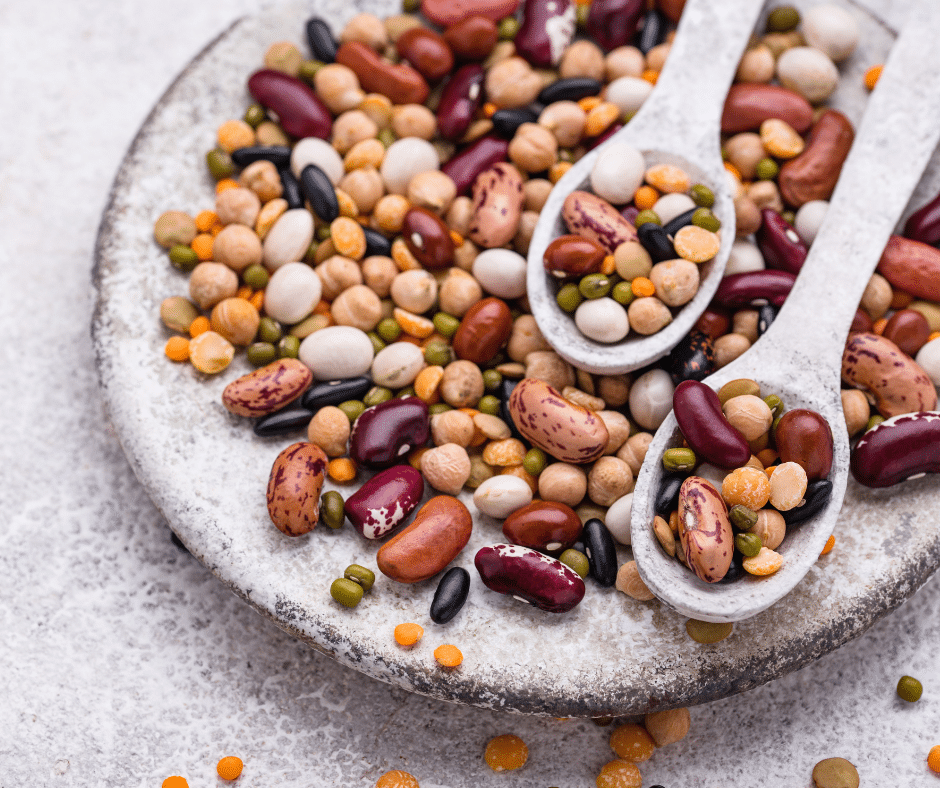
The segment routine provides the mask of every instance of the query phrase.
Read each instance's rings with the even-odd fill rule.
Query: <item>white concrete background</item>
[[[107,421],[97,389],[90,338],[92,248],[110,182],[132,136],[167,84],[199,49],[238,15],[256,10],[257,0],[132,2],[51,0],[41,5],[1,0],[0,10],[0,267],[5,294],[0,341],[0,397],[5,417],[0,462],[0,788],[59,786],[157,787],[169,774],[184,774],[192,787],[221,785],[214,766],[223,755],[236,754],[247,764],[239,784],[256,788],[370,787],[386,769],[407,768],[425,788],[484,786],[591,786],[602,764],[614,757],[606,742],[610,731],[587,721],[535,719],[458,707],[403,693],[344,669],[298,643],[257,615],[170,541],[170,531],[133,476]],[[940,585],[935,579],[867,634],[801,671],[741,696],[692,709],[692,731],[684,741],[661,750],[642,767],[645,786],[724,788],[728,786],[810,787],[812,764],[829,755],[846,757],[858,766],[864,786],[940,786],[924,763],[929,747],[940,743]],[[481,759],[488,738],[507,731],[523,736],[530,748],[530,763],[520,772],[496,776]],[[893,687],[904,673],[924,681],[924,698],[912,706],[897,699]],[[895,25],[903,19],[904,0],[879,2]]]

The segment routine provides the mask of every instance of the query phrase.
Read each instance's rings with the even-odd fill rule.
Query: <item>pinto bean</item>
[[[691,476],[684,481],[680,489],[678,526],[679,536],[687,564],[701,580],[711,583],[717,582],[725,576],[730,566],[734,551],[733,535],[726,505],[717,489],[708,481],[699,477]]]
[[[574,191],[565,200],[562,213],[565,224],[572,233],[594,240],[605,247],[611,255],[620,244],[638,239],[636,229],[612,206],[600,197],[585,191]]]
[[[470,224],[468,234],[471,240],[481,247],[491,248],[503,246],[512,240],[516,233],[520,220],[524,200],[522,176],[516,168],[510,164],[502,162],[496,164],[477,178],[473,187],[473,206],[474,214]]]
[[[318,523],[320,494],[325,478],[325,471],[328,459],[322,449],[314,444],[306,442],[299,442],[285,448],[276,458],[271,470],[267,490],[267,504],[269,516],[276,527],[288,536],[299,536],[312,530]]]

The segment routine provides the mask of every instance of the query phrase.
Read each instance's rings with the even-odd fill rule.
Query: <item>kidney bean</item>
[[[765,299],[775,305],[781,305],[792,288],[796,276],[790,272],[774,270],[760,270],[762,271],[744,272],[724,277],[718,287],[712,303],[716,306],[732,309],[746,305],[758,299]]]
[[[328,459],[320,447],[308,442],[299,442],[286,447],[274,461],[270,474],[267,489],[267,506],[270,519],[278,529],[288,536],[299,536],[312,530],[318,523],[320,494],[325,478],[325,471]]]
[[[479,64],[468,64],[458,69],[444,87],[437,113],[437,122],[440,135],[445,139],[456,141],[463,137],[482,101],[484,71]]]
[[[316,59],[324,63],[331,63],[335,61],[338,45],[327,22],[320,17],[312,17],[306,24],[306,34],[311,51]]]
[[[850,333],[861,332],[871,332],[873,326],[873,322],[870,316],[865,310],[858,308],[852,322],[850,329]]]
[[[519,0],[423,0],[421,7],[422,12],[430,21],[439,26],[445,28],[474,16],[482,16],[497,22],[503,18],[512,15],[516,10],[519,4]]]
[[[740,83],[730,86],[725,103],[721,123],[722,133],[731,135],[746,131],[757,130],[766,119],[775,118],[783,120],[801,134],[808,131],[813,121],[813,107],[807,100],[794,91],[776,85],[749,83]]]
[[[599,95],[604,86],[602,82],[588,77],[571,77],[556,80],[542,89],[537,98],[538,102],[546,106],[556,102],[564,100],[576,102],[583,98]]]
[[[402,226],[402,235],[408,248],[418,261],[428,269],[439,270],[452,264],[455,247],[448,228],[438,216],[425,208],[413,207],[406,212]]]
[[[256,420],[253,426],[253,433],[260,437],[268,437],[279,436],[291,433],[306,427],[314,415],[313,411],[300,407],[288,408],[267,415]]]
[[[222,404],[230,412],[237,415],[251,417],[262,416],[281,409],[301,396],[312,380],[312,373],[301,361],[290,358],[276,360],[233,381],[226,386],[222,394]]]
[[[845,348],[842,361],[842,380],[851,387],[865,389],[874,397],[876,409],[886,418],[906,413],[934,409],[937,403],[937,392],[931,380],[918,364],[899,350],[897,346],[887,338],[871,333],[856,333],[850,335]]]
[[[417,397],[406,397],[393,399],[367,409],[354,422],[350,437],[349,456],[360,466],[376,469],[389,467],[399,462],[404,455],[427,442],[430,436],[428,405]]]
[[[730,317],[725,311],[709,306],[702,314],[693,327],[696,330],[706,334],[713,341],[724,334],[728,333],[731,324]]]
[[[357,41],[347,41],[340,46],[336,55],[336,62],[346,66],[356,73],[363,91],[384,94],[395,104],[422,104],[429,96],[429,87],[423,76],[411,66],[404,64],[392,64],[382,59],[380,55],[365,44]]]
[[[813,200],[828,200],[832,195],[842,167],[854,139],[854,130],[851,123],[843,113],[831,109],[823,112],[814,125],[803,152],[783,165],[780,170],[778,180],[781,195],[788,204],[797,208]]]
[[[787,527],[788,531],[805,522],[821,511],[828,503],[831,496],[833,484],[827,479],[814,481],[809,483],[802,503],[792,509],[781,512]]]
[[[545,250],[543,257],[543,264],[546,271],[559,280],[577,278],[600,271],[603,262],[608,253],[606,249],[594,240],[573,234],[567,234],[554,239]]]
[[[911,309],[903,309],[894,313],[885,326],[883,336],[896,344],[908,356],[915,357],[920,348],[928,341],[931,332],[929,324],[926,319],[921,313]]]
[[[457,358],[480,364],[484,364],[491,360],[510,337],[512,329],[512,316],[508,306],[501,298],[489,297],[476,302],[465,314],[452,340],[452,347]]]
[[[589,562],[590,573],[601,586],[610,587],[615,584],[618,569],[615,542],[610,532],[600,519],[592,518],[584,524],[582,539],[584,550]]]
[[[399,56],[405,60],[427,80],[432,83],[437,83],[450,73],[454,65],[454,56],[449,46],[442,36],[429,28],[421,27],[413,27],[402,34],[395,43]]]
[[[762,208],[761,213],[762,221],[761,226],[756,235],[757,244],[769,268],[783,270],[797,275],[802,266],[809,251],[794,229],[778,212],[770,208]]]
[[[877,425],[863,434],[851,453],[850,470],[856,481],[866,487],[877,488],[888,487],[906,480],[930,473],[940,472],[940,413],[933,411],[922,411],[893,417]]]
[[[351,400],[360,400],[373,385],[371,379],[365,376],[360,376],[349,378],[318,382],[306,391],[302,398],[301,403],[305,408],[315,411],[322,407],[329,405],[338,405],[343,402]]]
[[[666,21],[662,14],[655,9],[651,9],[645,14],[637,45],[641,52],[645,55],[655,46],[663,42],[667,31]]]
[[[647,222],[636,229],[637,239],[647,252],[655,263],[676,259],[677,255],[672,243],[663,227],[651,222]]]
[[[700,381],[712,373],[715,369],[715,351],[712,338],[708,334],[693,329],[678,343],[669,356],[668,369],[675,385],[684,380],[693,380]]]
[[[592,38],[606,51],[628,44],[632,39],[646,5],[643,0],[592,0],[586,24],[586,32]]]
[[[319,218],[325,222],[331,222],[339,216],[339,205],[335,190],[329,178],[321,168],[314,164],[307,164],[301,172],[300,185],[302,192]]]
[[[288,210],[304,207],[304,199],[301,187],[299,182],[290,169],[284,169],[278,170],[282,185],[282,193],[281,197],[287,202]]]
[[[670,515],[678,506],[679,495],[681,487],[687,477],[685,473],[665,473],[663,477],[654,502],[654,508],[655,514],[668,521]]]
[[[519,171],[510,163],[500,162],[478,176],[473,187],[473,216],[468,229],[468,237],[479,246],[486,248],[501,247],[511,242],[517,231],[524,203],[523,178]]]
[[[281,126],[287,134],[298,138],[313,137],[328,139],[332,130],[332,114],[312,89],[302,81],[285,73],[272,69],[263,69],[254,73],[248,80],[248,90],[255,100],[278,117]]]
[[[345,501],[345,514],[357,531],[366,539],[375,540],[384,537],[400,525],[418,505],[424,495],[424,482],[421,472],[409,465],[397,465],[377,473]]]
[[[392,244],[390,240],[378,231],[368,227],[362,227],[366,242],[366,249],[363,257],[377,256],[390,257],[391,253]]]
[[[737,468],[746,464],[751,456],[747,441],[741,433],[726,420],[717,394],[708,385],[688,379],[677,386],[673,396],[673,408],[680,431],[693,450],[706,461],[723,468]]]
[[[685,5],[686,0],[656,0],[657,7],[674,23],[678,23],[680,17]]]
[[[499,162],[507,160],[509,142],[495,135],[491,134],[482,137],[453,156],[449,161],[442,165],[441,170],[454,181],[458,195],[465,195],[470,189],[477,176]]]
[[[734,540],[726,505],[717,489],[709,481],[692,475],[683,482],[679,497],[679,536],[688,566],[702,580],[709,583],[719,582],[728,571],[734,552]]]
[[[451,567],[442,577],[435,592],[430,608],[430,617],[436,624],[445,624],[454,618],[465,603],[469,593],[470,585],[470,577],[469,572],[461,567]]]
[[[933,301],[940,301],[940,250],[921,242],[893,235],[889,239],[878,265],[877,269],[893,286],[920,298]]]
[[[497,24],[493,20],[483,16],[472,16],[450,26],[444,31],[443,36],[456,58],[467,61],[483,61],[489,56],[496,44],[499,36]]]
[[[383,545],[375,556],[379,570],[388,577],[402,583],[416,583],[430,578],[442,571],[460,552],[469,540],[472,528],[472,517],[464,504],[453,496],[436,496],[420,508],[413,522]]]
[[[498,544],[481,548],[475,556],[474,564],[484,584],[490,589],[498,593],[507,594],[547,612],[559,613],[571,610],[582,600],[585,592],[584,582],[576,572],[556,559],[522,546],[506,544]]]
[[[930,201],[911,215],[906,222],[904,228],[904,236],[911,240],[929,244],[935,244],[940,242],[940,193]]]
[[[623,242],[637,240],[637,230],[612,206],[600,197],[586,191],[573,191],[564,201],[562,212],[563,219],[570,232],[590,239],[600,244],[611,254]]]
[[[523,13],[523,22],[514,39],[517,54],[524,58],[535,67],[548,67],[557,65],[573,37],[575,30],[575,7],[571,0],[524,0]]]
[[[828,423],[816,412],[806,409],[793,409],[785,413],[778,423],[774,433],[774,437],[781,462],[797,462],[806,472],[809,481],[825,478],[830,474],[834,452],[832,434]]]
[[[562,503],[550,501],[534,501],[510,514],[503,524],[503,534],[512,543],[546,552],[558,553],[574,545],[581,536],[583,528],[580,518],[572,508]]]
[[[237,165],[243,167],[255,162],[263,160],[270,161],[279,169],[289,168],[291,155],[291,148],[284,146],[248,146],[234,151],[230,154],[233,162]]]

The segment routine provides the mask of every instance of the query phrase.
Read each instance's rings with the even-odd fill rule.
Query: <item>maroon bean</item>
[[[933,411],[921,411],[895,416],[877,425],[863,434],[851,453],[850,466],[851,473],[858,483],[871,488],[887,487],[924,474],[940,472],[940,413]]]
[[[428,98],[429,88],[423,76],[411,66],[404,64],[393,64],[381,58],[379,54],[366,44],[356,41],[350,41],[342,44],[337,52],[336,62],[346,66],[356,73],[363,91],[383,94],[395,104],[422,104]]]
[[[459,140],[467,130],[482,101],[484,71],[479,64],[469,64],[458,69],[444,87],[437,113],[437,124],[440,135],[445,139],[453,141]]]
[[[741,83],[731,86],[728,92],[721,121],[721,131],[725,134],[732,134],[757,129],[766,119],[775,118],[784,120],[800,134],[807,132],[813,121],[813,107],[806,99],[796,92],[780,86],[765,84]]]
[[[685,5],[686,0],[657,0],[655,5],[673,22],[677,24]]]
[[[398,54],[431,83],[437,83],[450,73],[454,64],[454,56],[449,46],[440,34],[425,27],[414,27],[401,34],[395,43]]]
[[[676,387],[673,398],[675,416],[682,435],[696,454],[711,463],[723,468],[737,468],[745,465],[751,457],[750,449],[745,438],[724,416],[718,395],[708,385],[692,380],[685,380]]]
[[[927,342],[931,333],[929,323],[921,313],[912,309],[903,309],[894,313],[885,326],[883,336],[895,343],[902,351],[911,357],[915,357],[920,348]]]
[[[585,591],[584,582],[576,572],[556,559],[526,547],[508,544],[499,544],[481,548],[475,556],[474,564],[484,584],[497,593],[507,594],[547,612],[561,613],[573,609],[583,598]]]
[[[940,194],[910,216],[905,224],[904,231],[904,236],[911,240],[929,244],[935,244],[940,242]]]
[[[426,268],[434,270],[448,267],[453,262],[454,246],[449,229],[437,215],[426,209],[414,206],[406,212],[402,226],[402,236],[408,248],[418,261],[422,263]]]
[[[332,130],[332,116],[328,109],[312,89],[302,81],[285,73],[272,69],[263,69],[256,72],[249,78],[247,87],[252,96],[264,107],[277,115],[281,126],[287,134],[298,138],[313,137],[328,139]]]
[[[426,443],[430,436],[428,405],[417,397],[406,397],[393,399],[367,409],[354,422],[350,437],[349,455],[358,465],[375,469],[385,468],[396,464],[411,450]]]
[[[770,208],[761,209],[762,224],[756,235],[757,244],[768,267],[797,274],[802,267],[808,253],[808,249],[794,229],[778,212]]]
[[[367,539],[373,540],[382,538],[400,525],[416,507],[423,497],[424,483],[421,473],[410,465],[398,465],[379,472],[345,501],[345,515],[360,534]]]
[[[863,332],[870,332],[873,327],[873,322],[870,316],[865,310],[858,308],[852,322],[850,329],[850,333]]]
[[[940,250],[930,245],[895,235],[891,236],[876,269],[894,286],[917,297],[932,301],[940,301]]]
[[[505,302],[499,298],[489,297],[476,302],[465,314],[452,340],[452,346],[457,358],[480,364],[490,361],[509,338],[512,330],[512,314]]]
[[[508,540],[515,544],[546,552],[559,553],[575,544],[581,536],[583,526],[579,517],[575,511],[563,503],[547,501],[535,501],[510,514],[503,524],[503,533]]]
[[[544,269],[553,276],[559,279],[579,278],[585,275],[599,272],[603,262],[608,253],[606,248],[592,239],[572,234],[567,234],[557,238],[548,245],[543,256]]]
[[[786,271],[770,270],[762,270],[729,275],[723,278],[713,299],[712,306],[735,308],[747,305],[758,299],[765,299],[778,306],[782,304],[792,288],[796,278],[795,274]]]
[[[731,323],[729,314],[723,310],[708,307],[702,314],[696,323],[694,329],[708,335],[713,341],[719,337],[729,332]]]
[[[495,164],[507,159],[509,142],[495,135],[486,135],[460,151],[441,167],[441,171],[453,180],[457,188],[458,195],[466,195],[469,191],[478,175],[491,168]]]
[[[774,437],[781,462],[795,462],[805,470],[809,481],[827,478],[830,472],[833,460],[833,439],[829,424],[816,412],[806,409],[793,409],[785,413],[780,419],[774,432]]]
[[[635,226],[637,215],[638,217],[640,211],[635,204],[631,203],[622,208],[620,212],[624,219],[626,219],[630,224]]]
[[[516,10],[519,4],[519,0],[424,0],[421,4],[421,11],[430,21],[439,26],[444,28],[474,16],[483,16],[497,22],[505,17],[512,15]]]
[[[472,16],[450,26],[443,33],[444,39],[450,47],[456,58],[466,61],[476,62],[484,60],[490,55],[498,40],[499,36],[496,22],[484,16]]]
[[[823,112],[815,123],[802,153],[784,164],[780,169],[778,180],[781,196],[787,204],[797,208],[813,200],[828,200],[832,195],[842,167],[854,139],[854,129],[851,122],[843,113],[831,109]]]
[[[630,42],[637,28],[638,23],[646,7],[644,0],[593,0],[590,5],[585,31],[605,50],[610,50]]]
[[[575,7],[571,0],[524,0],[523,15],[523,22],[514,39],[517,54],[524,58],[535,67],[549,67],[557,65],[573,37],[575,30]]]

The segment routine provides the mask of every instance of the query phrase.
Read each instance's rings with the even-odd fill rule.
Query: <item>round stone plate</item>
[[[134,141],[118,173],[100,230],[94,279],[98,294],[93,333],[101,382],[115,428],[135,473],[180,539],[221,581],[279,626],[338,661],[369,676],[428,696],[485,707],[556,716],[616,716],[708,701],[749,689],[808,663],[853,638],[913,593],[940,562],[940,538],[934,521],[940,498],[935,479],[927,478],[882,493],[851,486],[836,530],[837,548],[817,564],[793,593],[769,610],[735,627],[731,636],[715,646],[694,643],[685,632],[685,620],[654,602],[637,602],[589,580],[584,602],[570,614],[548,614],[485,589],[473,568],[473,556],[480,547],[502,541],[500,523],[477,514],[469,495],[464,498],[476,518],[471,541],[455,562],[472,573],[470,598],[461,613],[446,626],[435,625],[427,616],[436,581],[404,586],[379,576],[371,593],[352,611],[337,605],[328,594],[331,582],[352,562],[374,567],[377,544],[365,542],[349,525],[336,533],[322,526],[302,538],[286,538],[268,521],[264,492],[273,459],[296,438],[258,439],[248,422],[224,411],[219,397],[226,384],[249,370],[243,354],[219,376],[208,377],[163,357],[167,335],[159,319],[159,303],[167,296],[187,293],[187,277],[172,268],[151,235],[154,221],[166,209],[196,212],[213,207],[214,191],[203,160],[222,121],[241,116],[251,101],[244,85],[271,43],[288,39],[304,46],[304,22],[315,10],[338,30],[359,9],[393,14],[392,4],[289,3],[236,23],[195,58],[159,101]],[[861,76],[869,65],[883,61],[894,37],[891,31],[850,5],[863,27],[863,46],[844,67],[843,87],[835,103],[857,123],[865,102]],[[392,636],[395,624],[415,620],[426,628],[423,640],[410,650],[399,647]],[[458,645],[465,657],[459,669],[438,667],[432,650],[444,642]],[[940,177],[934,166],[911,205],[920,205],[940,188]],[[621,562],[629,558],[629,548],[621,548]],[[337,488],[347,497],[355,488]]]

